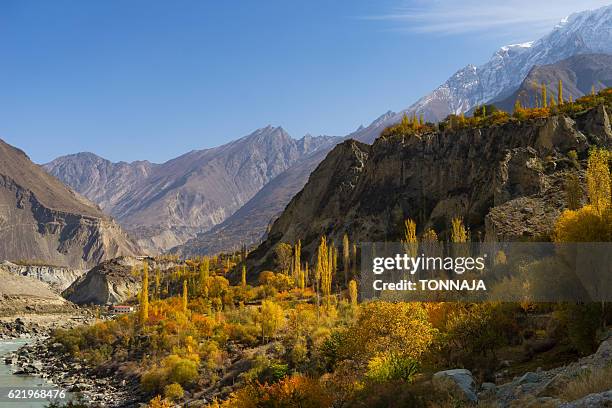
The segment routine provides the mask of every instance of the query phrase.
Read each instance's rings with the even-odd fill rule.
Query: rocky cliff
[[[58,180],[30,161],[26,154],[0,140],[0,259],[11,260],[35,260],[54,265],[85,269],[114,256],[138,254],[139,249],[113,220],[101,212],[95,205],[72,191]]]
[[[163,273],[177,265],[171,261],[157,261],[153,258],[137,257],[119,257],[104,262],[91,269],[66,289],[62,294],[66,298],[75,304],[95,304],[99,305],[123,303],[130,299],[136,297],[141,288],[141,277],[139,273],[134,275],[133,268],[140,272],[143,261],[147,262],[149,266],[151,285],[154,280],[153,276],[154,270],[158,269]]]
[[[7,271],[16,275],[31,277],[46,283],[55,291],[60,293],[64,290],[85,273],[85,270],[81,269],[75,269],[64,267],[60,267],[49,265],[25,265],[15,264],[8,261],[0,262],[0,267]]]
[[[320,235],[326,235],[339,245],[345,232],[356,242],[399,240],[403,220],[409,217],[415,219],[420,231],[427,227],[434,228],[444,239],[452,217],[463,217],[474,239],[539,239],[549,234],[554,220],[565,205],[563,185],[567,172],[583,166],[591,145],[612,145],[612,133],[609,116],[602,105],[575,118],[559,116],[482,128],[437,132],[409,138],[378,138],[372,146],[352,140],[346,141],[334,148],[311,175],[307,184],[292,200],[272,227],[267,238],[250,256],[251,265],[260,265],[270,260],[273,248],[280,242],[293,243],[302,239],[304,257],[312,256]],[[567,155],[572,149],[577,152],[580,161],[576,164]]]

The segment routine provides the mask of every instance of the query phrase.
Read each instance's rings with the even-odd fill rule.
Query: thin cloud
[[[574,12],[601,7],[611,4],[609,0],[605,1],[592,0],[579,2],[564,0],[555,1],[547,4],[531,0],[521,0],[509,2],[496,0],[482,1],[435,0],[423,1],[416,0],[407,2],[385,14],[365,17],[366,19],[384,21],[390,24],[390,29],[417,33],[430,33],[448,35],[476,32],[488,32],[492,34],[525,34],[529,37],[548,31],[563,18]]]

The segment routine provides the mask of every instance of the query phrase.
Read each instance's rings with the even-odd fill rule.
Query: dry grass
[[[573,401],[593,393],[598,393],[612,389],[612,365],[603,369],[596,369],[588,372],[569,382],[564,389],[560,396],[563,399],[567,401]]]

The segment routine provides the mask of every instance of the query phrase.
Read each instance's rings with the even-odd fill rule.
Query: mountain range
[[[45,169],[78,192],[100,205],[103,210],[114,217],[136,238],[139,245],[153,254],[181,244],[185,241],[223,221],[246,203],[266,184],[302,158],[327,146],[335,144],[333,137],[322,136],[318,137],[306,136],[298,140],[291,138],[283,128],[268,126],[239,139],[215,148],[192,151],[162,164],[154,164],[146,161],[113,163],[90,153],[81,153],[58,158],[44,165]]]
[[[460,70],[434,91],[401,112],[386,112],[366,127],[361,127],[345,137],[305,137],[299,140],[292,139],[282,128],[269,126],[228,144],[212,149],[193,151],[162,164],[145,162],[114,163],[89,153],[82,153],[61,157],[45,165],[45,169],[80,193],[99,204],[104,211],[113,216],[136,238],[139,245],[153,252],[168,251],[187,256],[211,253],[257,243],[264,235],[274,218],[280,214],[292,197],[302,189],[311,174],[334,146],[343,140],[351,139],[372,144],[386,126],[398,123],[404,115],[421,114],[428,120],[437,121],[452,113],[468,112],[481,103],[495,103],[510,111],[520,93],[532,88],[531,82],[545,82],[550,89],[556,89],[557,79],[563,79],[566,98],[579,96],[590,91],[591,86],[609,86],[609,56],[603,54],[612,52],[612,5],[595,10],[576,13],[563,20],[548,34],[536,41],[501,47],[488,62],[479,66],[470,65]]]
[[[575,99],[591,92],[593,87],[597,89],[612,87],[612,55],[604,54],[579,54],[552,64],[533,67],[519,87],[509,96],[500,100],[492,100],[492,104],[505,111],[512,112],[514,105],[517,100],[524,106],[535,106],[535,96],[540,97],[541,84],[545,84],[550,95],[556,100],[558,96],[558,84],[560,80],[563,88],[562,95],[564,100]]]
[[[459,114],[489,101],[502,99],[512,93],[521,83],[534,66],[551,64],[575,55],[590,53],[612,53],[612,5],[597,9],[575,13],[564,19],[549,33],[536,41],[504,46],[495,52],[489,61],[479,66],[468,65],[458,71],[431,93],[421,98],[405,111],[410,114],[424,115],[425,119],[431,121],[439,121],[451,113]]]
[[[141,250],[126,234],[119,225],[92,203],[73,191],[32,162],[24,152],[0,140],[0,259],[34,261],[80,269],[88,268],[104,260],[123,255],[138,255]]]

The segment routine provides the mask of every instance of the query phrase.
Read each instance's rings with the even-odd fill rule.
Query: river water
[[[12,374],[12,366],[4,364],[4,355],[15,351],[24,345],[28,343],[28,340],[15,339],[17,340],[4,340],[0,341],[0,391],[5,395],[7,389],[12,389],[37,388],[45,385],[49,388],[50,384],[40,377],[30,376],[18,376]],[[0,398],[0,408],[41,408],[45,407],[49,404],[47,401],[29,400],[22,399],[16,402],[8,401],[3,394]]]

